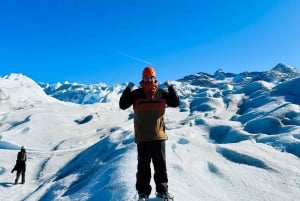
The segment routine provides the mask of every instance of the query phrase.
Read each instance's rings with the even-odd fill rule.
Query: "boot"
[[[171,194],[167,192],[163,193],[156,193],[157,198],[162,201],[173,201],[174,200],[174,196]]]
[[[17,184],[19,179],[20,174],[17,173],[15,181],[15,184]]]
[[[139,198],[138,201],[147,201],[149,197],[147,194],[139,194]]]

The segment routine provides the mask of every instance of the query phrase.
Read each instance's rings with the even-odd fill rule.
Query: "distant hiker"
[[[152,159],[154,169],[154,179],[156,186],[156,196],[165,200],[173,200],[173,196],[168,193],[168,180],[166,164],[165,145],[165,140],[167,140],[167,136],[165,132],[165,109],[166,105],[173,107],[177,107],[179,104],[179,98],[173,86],[168,82],[164,83],[168,87],[167,91],[158,87],[158,82],[156,79],[156,74],[153,67],[145,67],[142,73],[142,81],[140,81],[141,88],[136,89],[132,91],[131,90],[134,84],[130,82],[121,96],[119,102],[119,107],[124,110],[128,108],[132,105],[135,113],[134,118],[135,141],[137,144],[138,163],[136,177],[136,188],[138,192],[140,201],[146,200],[148,199],[152,189],[150,184],[151,174],[150,164]]]
[[[26,163],[27,157],[26,151],[24,147],[25,146],[22,146],[20,151],[18,153],[16,163],[14,167],[11,172],[12,174],[15,171],[17,171],[16,175],[15,184],[17,184],[19,179],[20,175],[22,176],[22,184],[26,183],[25,182]]]

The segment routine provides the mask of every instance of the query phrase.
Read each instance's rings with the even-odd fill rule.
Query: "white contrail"
[[[150,62],[140,58],[133,56],[119,50],[111,48],[109,48],[110,50],[121,55],[132,59],[148,65],[152,65],[154,64]]]

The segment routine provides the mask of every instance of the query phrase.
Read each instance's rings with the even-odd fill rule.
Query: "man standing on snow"
[[[16,164],[15,165],[11,172],[12,173],[16,170],[17,172],[15,182],[15,184],[17,184],[19,179],[20,175],[22,176],[22,184],[26,183],[25,182],[26,163],[27,157],[26,151],[24,146],[22,146],[20,152],[18,152]]]
[[[128,108],[132,105],[135,113],[134,118],[135,142],[137,143],[138,161],[136,180],[136,188],[138,192],[140,201],[147,200],[152,190],[150,183],[151,177],[151,173],[150,164],[152,159],[154,170],[154,179],[156,186],[156,196],[164,200],[173,200],[173,196],[168,193],[168,180],[166,164],[165,145],[165,140],[167,140],[167,136],[165,132],[165,109],[166,105],[173,107],[177,107],[179,104],[179,98],[173,86],[168,82],[164,83],[168,87],[168,91],[158,88],[158,82],[156,79],[156,74],[153,67],[145,67],[142,73],[142,80],[140,83],[141,87],[132,91],[134,84],[130,82],[120,98],[119,107],[124,110]]]

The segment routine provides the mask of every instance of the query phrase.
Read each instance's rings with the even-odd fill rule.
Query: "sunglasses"
[[[143,82],[156,82],[156,78],[152,76],[147,76],[143,77]]]

